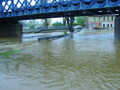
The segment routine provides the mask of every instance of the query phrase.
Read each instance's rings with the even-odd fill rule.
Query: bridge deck
[[[12,19],[19,20],[35,19],[50,18],[60,17],[77,16],[83,16],[94,15],[111,14],[119,14],[120,12],[120,0],[58,0],[52,0],[52,2],[49,2],[49,3],[45,0],[43,0],[47,2],[44,2],[43,4],[42,0],[24,0],[23,1],[22,3],[21,0],[19,0],[16,2],[13,1],[15,0],[1,0],[0,3],[0,20],[14,20]],[[34,5],[32,4],[33,2],[34,1]]]

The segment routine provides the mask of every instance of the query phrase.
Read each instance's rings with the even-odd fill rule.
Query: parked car
[[[75,29],[82,29],[82,26],[78,25],[74,26]]]

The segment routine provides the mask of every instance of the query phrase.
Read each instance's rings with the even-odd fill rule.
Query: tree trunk
[[[46,29],[48,28],[47,18],[45,19]]]
[[[48,26],[47,22],[47,18],[46,17],[45,22],[46,26]]]
[[[66,25],[66,20],[63,16],[63,25],[67,26]]]
[[[74,32],[73,23],[75,19],[74,17],[65,17],[67,21],[67,23],[69,27],[70,32]]]

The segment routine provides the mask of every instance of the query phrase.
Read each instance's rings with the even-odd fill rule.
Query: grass
[[[64,30],[64,34],[67,34],[66,30],[65,32]]]
[[[9,57],[9,56],[14,54],[15,52],[19,52],[21,50],[10,50],[12,51],[3,52],[5,53],[0,53],[0,57],[1,56]]]

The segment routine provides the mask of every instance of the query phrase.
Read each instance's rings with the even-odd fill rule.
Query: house
[[[105,28],[114,28],[114,20],[116,15],[100,15],[98,16],[85,16],[84,19],[85,24],[89,25],[88,26],[88,29],[94,29],[94,27]]]

